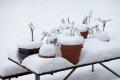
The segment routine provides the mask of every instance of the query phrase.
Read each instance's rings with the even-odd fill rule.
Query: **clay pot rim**
[[[39,54],[39,57],[43,58],[47,58],[45,59],[50,58],[55,58],[55,54],[54,56],[43,56]]]
[[[31,50],[40,49],[40,47],[36,48],[30,48],[32,49],[28,48],[20,48],[20,47],[17,49],[26,50]]]

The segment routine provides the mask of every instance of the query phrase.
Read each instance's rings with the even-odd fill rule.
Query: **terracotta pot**
[[[25,60],[23,59],[31,55],[39,53],[39,49],[41,48],[30,49],[18,48],[18,52],[19,52],[18,56],[20,60]]]
[[[85,37],[83,38],[86,39],[88,35],[88,31],[86,32],[80,32],[81,36]]]
[[[81,51],[83,47],[83,45],[65,45],[61,44],[61,50],[62,56],[72,63],[75,64],[77,64],[79,62],[79,58],[81,53]]]

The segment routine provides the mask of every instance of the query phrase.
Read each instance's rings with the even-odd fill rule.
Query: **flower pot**
[[[61,51],[62,57],[63,57],[69,61],[74,64],[77,64],[79,61],[79,59],[83,45],[84,41],[84,38],[83,37],[78,35],[79,36],[59,36],[58,39],[58,43],[61,44]]]
[[[39,49],[41,48],[28,49],[22,48],[18,48],[19,55],[19,59],[22,60],[27,57],[34,54],[39,53]]]
[[[88,35],[88,31],[84,32],[80,32],[81,36],[85,37],[83,38],[86,39]]]
[[[76,64],[77,64],[79,60],[79,56],[80,56],[83,45],[65,45],[61,44],[61,50],[62,56],[71,62],[71,63]]]
[[[83,24],[82,23],[81,27],[79,27],[80,32],[81,36],[85,37],[83,38],[86,39],[88,35],[88,29],[89,25]]]
[[[39,42],[33,41],[24,41],[22,42],[22,41],[17,44],[18,48],[18,52],[19,52],[18,56],[20,61],[25,60],[23,59],[31,55],[39,53],[39,50],[42,44],[42,42],[40,40]]]

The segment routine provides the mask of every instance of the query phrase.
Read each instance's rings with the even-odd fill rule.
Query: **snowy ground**
[[[36,28],[35,37],[36,39],[40,39],[40,35],[43,30],[47,30],[48,31],[53,27],[55,27],[59,25],[60,24],[60,20],[61,18],[70,16],[70,19],[77,22],[78,23],[80,22],[84,15],[88,13],[91,8],[93,11],[93,17],[98,17],[108,19],[108,18],[112,18],[112,21],[107,24],[106,31],[114,38],[120,38],[119,36],[120,34],[120,27],[119,29],[120,23],[119,17],[120,19],[120,1],[118,0],[72,0],[49,0],[51,1],[45,0],[0,0],[0,64],[2,64],[3,65],[11,63],[7,60],[7,54],[9,54],[9,50],[15,48],[16,48],[16,44],[18,40],[23,39],[21,38],[28,39],[30,35],[30,34],[29,30],[27,26],[28,23],[32,22],[35,24]],[[112,80],[118,78],[107,71],[107,70],[102,67],[98,65],[96,65],[95,73],[94,71],[92,74],[90,66],[77,69],[75,72],[68,80]],[[41,76],[41,80],[62,80],[69,71],[67,71],[63,72],[57,73],[53,75],[46,75],[42,77]],[[114,61],[107,63],[111,68],[120,74],[120,69],[117,67],[120,67],[120,60],[116,60],[118,61]],[[17,79],[18,80],[34,80],[34,76],[32,75],[27,75],[29,76],[24,76]]]

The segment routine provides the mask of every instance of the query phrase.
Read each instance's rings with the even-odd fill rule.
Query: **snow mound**
[[[84,64],[100,61],[107,60],[113,58],[120,57],[120,45],[118,44],[120,44],[119,40],[113,39],[111,39],[111,41],[106,43],[106,42],[101,41],[97,39],[95,39],[89,38],[85,40],[85,43],[81,53],[80,60],[78,64]]]
[[[84,38],[83,37],[78,35],[72,36],[60,35],[58,37],[58,42],[59,44],[70,45],[77,45],[85,43],[84,42]]]
[[[65,30],[61,30],[61,34],[63,35],[70,36],[71,34],[71,29],[63,29]]]
[[[27,41],[19,41],[17,45],[18,47],[18,48],[31,49],[36,48],[40,48],[42,44],[42,42],[40,41],[29,41],[25,40]]]
[[[39,51],[39,53],[41,56],[45,56],[50,57],[51,56],[55,56],[56,49],[54,45],[50,44],[44,44],[46,45],[42,45]]]
[[[53,58],[49,58],[45,59],[47,58],[43,58],[39,57],[36,53],[35,55],[32,55],[28,57],[24,60],[23,59],[22,65],[25,66],[31,70],[39,74],[42,73],[56,70],[65,68],[73,66],[74,65],[65,59],[61,57]]]
[[[93,36],[93,37],[103,41],[110,41],[110,36],[105,32],[98,32],[100,33],[95,33]]]

